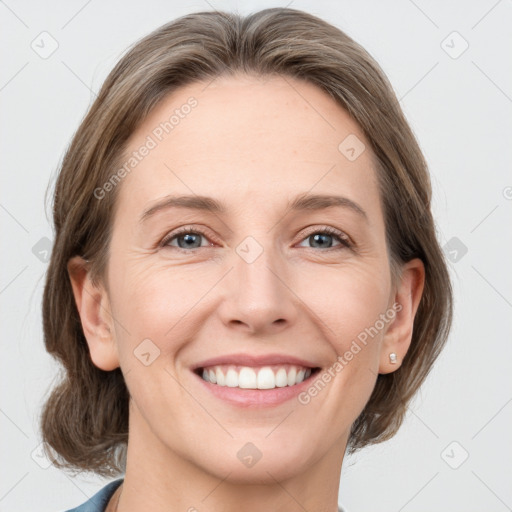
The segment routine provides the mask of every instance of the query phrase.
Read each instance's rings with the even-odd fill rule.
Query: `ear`
[[[404,264],[400,284],[397,290],[392,304],[396,314],[395,318],[385,333],[382,345],[380,356],[379,373],[384,374],[391,373],[399,368],[409,348],[412,339],[414,319],[423,293],[425,277],[425,270],[424,265],[421,259],[416,258]],[[393,351],[396,355],[396,363],[391,362],[389,356]]]
[[[116,343],[114,326],[108,295],[103,285],[94,285],[90,279],[89,266],[88,262],[79,256],[75,256],[69,260],[67,268],[71,283],[84,334],[88,344],[92,362],[99,368],[105,371],[110,371],[120,366]]]

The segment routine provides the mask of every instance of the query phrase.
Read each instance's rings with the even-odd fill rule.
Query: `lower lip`
[[[205,388],[215,396],[233,405],[244,407],[266,407],[278,405],[287,401],[295,397],[308,388],[316,377],[320,370],[317,370],[306,379],[300,383],[292,386],[278,387],[271,389],[262,390],[254,389],[244,389],[236,387],[220,386],[204,380],[201,376],[194,372],[192,372],[197,379],[205,386]]]

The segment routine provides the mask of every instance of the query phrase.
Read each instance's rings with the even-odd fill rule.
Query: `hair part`
[[[374,159],[385,223],[392,284],[398,285],[403,264],[417,257],[423,261],[426,273],[423,294],[415,317],[411,345],[399,369],[391,373],[378,375],[372,395],[352,427],[347,447],[349,453],[393,437],[403,422],[408,404],[426,378],[447,339],[452,321],[452,290],[446,263],[437,239],[431,211],[431,185],[427,165],[413,133],[404,116],[391,86],[384,73],[368,52],[341,30],[313,15],[291,8],[269,8],[244,17],[226,12],[198,12],[184,16],[164,25],[132,45],[110,73],[67,149],[56,181],[53,199],[54,245],[46,276],[42,308],[45,349],[64,366],[64,378],[52,391],[41,413],[41,430],[47,453],[57,467],[70,470],[90,471],[102,476],[116,476],[124,471],[128,438],[129,395],[121,370],[104,371],[93,365],[77,309],[66,265],[74,255],[88,259],[92,281],[106,285],[110,241],[119,185],[99,201],[93,192],[105,183],[120,166],[131,135],[157,104],[170,93],[187,84],[240,74],[268,77],[275,75],[299,79],[319,87],[347,111],[364,133]]]

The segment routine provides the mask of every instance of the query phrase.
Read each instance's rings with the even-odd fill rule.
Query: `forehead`
[[[223,202],[259,205],[264,201],[269,205],[305,192],[324,193],[339,192],[367,205],[369,211],[378,196],[372,155],[368,144],[359,126],[340,105],[315,85],[288,77],[249,77],[244,75],[188,84],[172,92],[161,101],[132,135],[125,153],[125,164],[134,153],[139,153],[136,164],[122,181],[121,208],[129,203],[131,211],[141,211],[148,203],[171,193],[183,193],[219,197]]]

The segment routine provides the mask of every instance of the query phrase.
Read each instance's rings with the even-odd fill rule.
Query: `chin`
[[[199,465],[208,473],[220,479],[239,484],[259,484],[264,485],[275,484],[276,480],[281,481],[291,478],[303,472],[310,466],[312,461],[305,455],[304,451],[296,447],[292,452],[280,446],[274,446],[267,439],[266,446],[261,449],[256,448],[258,444],[263,445],[264,441],[260,443],[256,440],[254,444],[249,441],[245,443],[236,442],[233,448],[226,446],[225,452],[212,454],[206,459],[203,454],[200,458]]]

